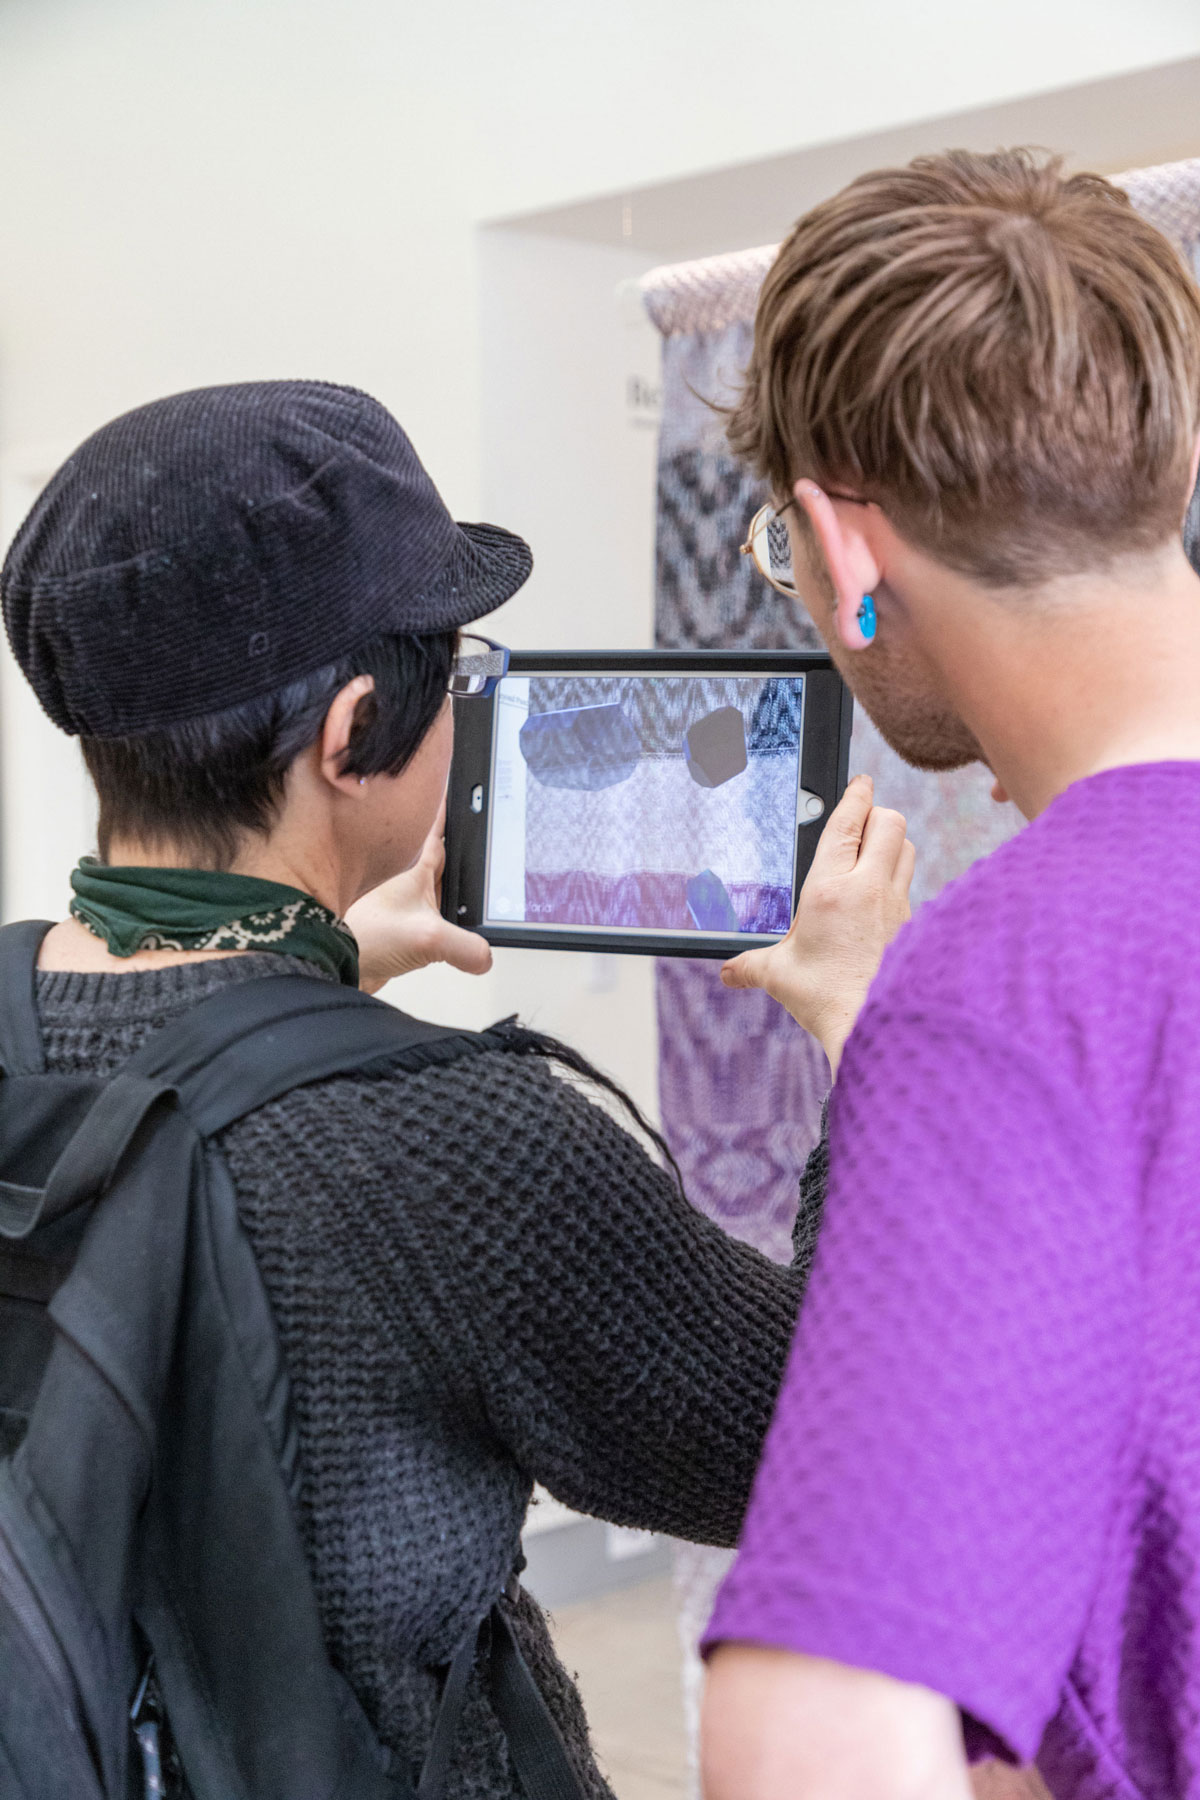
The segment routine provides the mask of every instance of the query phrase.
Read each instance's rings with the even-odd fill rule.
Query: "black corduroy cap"
[[[436,632],[477,620],[512,596],[531,573],[532,555],[522,539],[496,526],[455,523],[399,424],[382,405],[358,390],[318,382],[278,381],[207,388],[167,397],[121,416],[91,436],[54,475],[17,533],[0,575],[4,622],[14,654],[50,718],[67,733],[101,737],[137,735],[260,697],[347,655],[381,634]]]

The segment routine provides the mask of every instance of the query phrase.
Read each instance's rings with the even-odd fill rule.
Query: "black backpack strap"
[[[44,1073],[45,1067],[44,1051],[34,994],[34,981],[38,954],[44,937],[51,928],[50,921],[21,921],[0,928],[0,1071],[9,1076]]]
[[[429,1745],[416,1790],[416,1800],[442,1800],[464,1705],[468,1683],[485,1636],[488,1623],[486,1619],[464,1637],[449,1666],[439,1702]]]
[[[491,1611],[489,1672],[493,1704],[527,1800],[585,1800],[585,1792],[542,1693],[517,1643],[503,1601]]]
[[[131,1143],[146,1118],[170,1091],[169,1086],[121,1074],[113,1078],[102,1090],[87,1114],[86,1128],[76,1132],[59,1156],[44,1187],[38,1188],[0,1180],[0,1236],[19,1241],[44,1224],[107,1191]]]
[[[174,1089],[193,1126],[206,1137],[300,1085],[361,1069],[450,1060],[486,1047],[481,1035],[419,1021],[364,993],[317,978],[290,974],[263,976],[213,993],[187,1014],[157,1031],[123,1067],[121,1075]]]
[[[478,1627],[467,1634],[449,1666],[426,1758],[417,1788],[416,1800],[442,1800],[470,1675],[481,1654],[487,1665],[492,1703],[526,1800],[586,1800],[586,1791],[569,1758],[559,1729],[520,1649],[502,1600],[494,1605]]]

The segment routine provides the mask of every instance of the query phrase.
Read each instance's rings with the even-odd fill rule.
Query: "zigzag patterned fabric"
[[[663,647],[819,647],[813,629],[797,607],[764,583],[739,548],[752,513],[767,498],[759,483],[727,450],[720,407],[730,401],[748,359],[757,294],[777,250],[775,245],[653,270],[642,282],[645,307],[663,337],[664,400],[658,464],[655,635]],[[828,1073],[823,1053],[765,995],[727,993],[712,963],[663,960],[657,974],[662,1123],[695,1204],[731,1231],[781,1260],[788,1258],[798,1174],[816,1137]],[[913,903],[929,897],[1014,832],[1021,822],[1012,806],[998,807],[990,798],[991,776],[979,767],[942,775],[920,774],[899,761],[860,710],[855,721],[851,767],[873,775],[879,800],[904,812],[919,853]],[[1200,163],[1199,159],[1118,176],[1137,207],[1174,241],[1200,278]],[[680,1546],[676,1570],[684,1641],[695,1643],[728,1560],[725,1553]],[[1187,547],[1200,568],[1200,488],[1188,516]],[[688,1712],[693,1715],[698,1666],[694,1664]]]

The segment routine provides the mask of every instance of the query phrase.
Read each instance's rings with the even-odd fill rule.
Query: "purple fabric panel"
[[[686,899],[687,875],[640,872],[616,877],[581,871],[543,873],[527,870],[525,881],[526,919],[541,924],[585,924],[594,926],[659,928],[680,931],[695,929]],[[757,883],[731,883],[727,889],[742,931],[774,932],[787,929],[788,889]]]
[[[780,1009],[758,994],[729,994],[713,965],[663,960],[657,970],[662,1122],[694,1203],[728,1228],[781,1258],[788,1257],[798,1175],[817,1132],[828,1070],[823,1054]],[[749,519],[766,496],[758,480],[728,455],[720,417],[700,398],[727,401],[750,352],[750,325],[744,321],[719,332],[664,339],[664,417],[659,450],[655,633],[662,646],[820,648],[816,632],[797,603],[769,588],[739,551]],[[919,854],[913,901],[927,898],[1013,832],[1019,822],[1014,808],[990,801],[991,776],[979,767],[939,777],[911,770],[888,748],[866,716],[857,710],[851,766],[874,776],[878,800],[904,811]]]
[[[673,1150],[680,1162],[691,1202],[734,1234],[781,1261],[789,1260],[799,1172],[818,1133],[821,1107],[828,1083],[828,1066],[822,1050],[787,1019],[788,1031],[779,1029],[780,1010],[761,992],[733,992],[722,987],[717,963],[661,959],[657,976],[660,1055],[660,1111]]]

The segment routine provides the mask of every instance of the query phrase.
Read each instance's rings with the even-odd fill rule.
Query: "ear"
[[[834,589],[836,602],[835,623],[840,641],[849,650],[863,650],[872,640],[863,633],[858,616],[864,597],[873,594],[883,572],[863,529],[865,509],[855,504],[833,502],[813,481],[801,480],[794,485],[793,494],[808,517]]]
[[[344,772],[343,765],[352,735],[359,706],[364,699],[374,691],[374,678],[369,675],[361,675],[354,678],[336,694],[325,716],[319,743],[320,768],[323,778],[332,786],[346,794],[357,792],[362,784],[358,776]]]
[[[1196,488],[1198,479],[1200,475],[1200,437],[1198,437],[1193,449],[1187,493],[1187,499],[1185,503],[1185,512],[1190,504],[1192,496]]]

